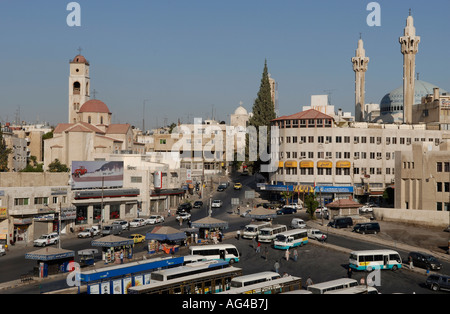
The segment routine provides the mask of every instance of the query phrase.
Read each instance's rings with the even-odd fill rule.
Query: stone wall
[[[388,221],[400,222],[414,224],[423,226],[438,227],[447,227],[450,223],[450,212],[442,211],[418,210],[397,209],[393,208],[374,208],[373,213],[377,220]]]

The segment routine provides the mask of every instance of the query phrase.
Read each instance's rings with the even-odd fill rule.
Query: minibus
[[[274,280],[282,277],[279,273],[268,271],[264,272],[257,273],[241,276],[235,277],[231,282],[231,289],[235,288],[239,288],[263,282]]]
[[[325,294],[326,292],[338,290],[345,289],[353,287],[358,286],[358,282],[354,279],[346,278],[343,278],[330,281],[329,281],[307,286],[307,290],[312,292],[314,294]]]
[[[277,234],[275,239],[274,240],[273,244],[275,249],[288,249],[299,246],[303,246],[303,245],[308,243],[307,229],[294,229]]]
[[[351,252],[349,259],[349,267],[350,267],[356,270],[391,269],[394,271],[402,267],[402,260],[398,252],[391,250],[366,250],[362,251],[355,251]]]
[[[238,250],[235,245],[229,244],[218,244],[216,245],[210,245],[192,246],[189,248],[190,252],[190,255],[201,255],[208,260],[215,260],[222,259],[227,261],[230,263],[239,262],[240,255]]]
[[[256,222],[249,224],[245,226],[244,231],[242,237],[248,239],[252,239],[259,235],[262,228],[271,226],[271,222],[262,221],[260,222]]]
[[[277,234],[287,231],[287,226],[285,225],[273,225],[269,227],[265,227],[260,230],[260,234],[257,239],[261,242],[265,242],[269,243],[273,241],[275,238]]]

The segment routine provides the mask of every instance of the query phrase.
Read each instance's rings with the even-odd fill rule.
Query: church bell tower
[[[78,122],[78,112],[83,104],[89,100],[90,100],[90,91],[89,62],[85,58],[85,57],[80,54],[70,61],[69,91],[68,123],[74,123]]]

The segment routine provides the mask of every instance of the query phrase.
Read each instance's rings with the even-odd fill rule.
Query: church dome
[[[86,102],[82,105],[79,112],[81,113],[85,112],[98,113],[110,113],[109,109],[105,103],[99,100],[94,99]]]
[[[237,115],[247,115],[248,113],[246,109],[244,107],[240,106],[235,110],[234,114]]]
[[[403,86],[400,87],[385,95],[382,99],[380,105],[380,109],[381,113],[403,112]],[[415,91],[414,104],[420,104],[422,97],[433,93],[433,89],[439,87],[433,84],[419,80],[415,80]],[[440,94],[447,93],[444,89],[440,89]]]
[[[83,63],[87,64],[88,62],[85,57],[80,54],[76,56],[75,56],[73,60],[71,61],[74,63]]]

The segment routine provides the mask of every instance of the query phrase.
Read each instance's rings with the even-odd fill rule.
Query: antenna
[[[331,105],[331,96],[333,91],[335,91],[335,89],[330,89],[332,90],[324,90],[324,91],[328,96],[328,105]]]
[[[143,114],[142,129],[143,134],[145,131],[145,104],[148,100],[149,99],[144,99],[143,104]]]

